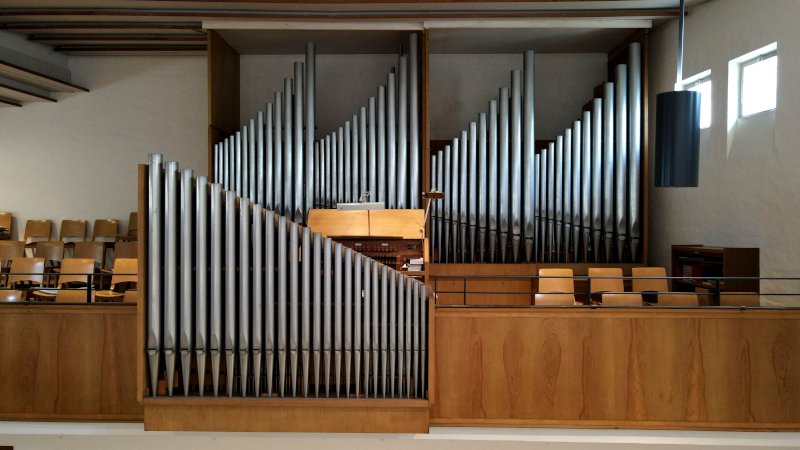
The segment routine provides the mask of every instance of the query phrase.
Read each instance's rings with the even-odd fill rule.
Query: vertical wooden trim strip
[[[137,291],[138,289],[137,304],[136,329],[137,334],[136,343],[136,365],[138,373],[136,384],[137,392],[137,400],[141,403],[145,394],[147,371],[145,364],[145,318],[146,310],[145,306],[148,279],[146,262],[148,258],[148,233],[148,166],[141,163],[138,167],[138,212],[137,216],[138,226],[137,234],[138,276]]]

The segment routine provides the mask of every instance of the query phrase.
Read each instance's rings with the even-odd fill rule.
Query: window
[[[682,84],[684,90],[692,91],[700,93],[701,97],[700,128],[705,129],[709,128],[711,124],[712,114],[712,85],[710,69],[699,74],[684,80]]]
[[[751,59],[741,62],[739,68],[740,72],[739,79],[739,117],[747,117],[765,111],[776,109],[777,89],[777,49],[767,53],[761,54]]]

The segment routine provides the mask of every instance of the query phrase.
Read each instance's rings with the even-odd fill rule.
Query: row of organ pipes
[[[535,151],[534,116],[534,51],[525,51],[522,70],[511,71],[511,88],[500,88],[498,98],[489,102],[488,113],[482,113],[448,145],[431,155],[430,187],[445,193],[445,199],[432,206],[431,246],[439,263],[612,262],[637,261],[641,236],[642,70],[640,43],[631,43],[628,48],[627,63],[614,66],[614,80],[603,84],[602,95],[593,99],[577,120],[545,148]]]
[[[397,68],[392,68],[384,85],[377,88],[376,94],[337,130],[316,141],[315,136],[316,92],[315,45],[307,42],[304,62],[294,62],[294,77],[284,79],[284,90],[274,93],[274,100],[238,131],[214,146],[214,179],[230,190],[300,224],[305,224],[308,210],[314,207],[335,208],[337,204],[370,199],[390,209],[419,209],[421,200],[419,113],[419,35],[410,33],[407,54],[400,54]]]
[[[177,162],[164,163],[162,155],[152,154],[148,166],[148,198],[146,342],[150,395],[157,396],[161,381],[170,397],[177,390],[185,395],[218,394],[223,385],[228,396],[257,397],[264,396],[426,398],[428,298],[426,285],[265,208],[258,202],[185,169],[180,171]]]

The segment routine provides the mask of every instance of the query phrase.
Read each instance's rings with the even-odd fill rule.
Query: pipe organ
[[[379,397],[426,398],[428,295],[425,285],[299,224],[260,203],[257,184],[242,169],[229,190],[221,183],[213,183],[155,154],[150,156],[148,170],[146,333],[145,343],[149,373],[150,396],[160,396],[159,381],[165,385],[166,395],[220,395],[249,397],[278,396],[374,398]],[[236,151],[236,155],[253,162],[253,153]],[[232,161],[223,157],[221,168]]]
[[[283,91],[275,93],[273,102],[233,135],[214,146],[214,180],[222,184],[223,188],[256,201],[267,209],[301,224],[306,224],[308,210],[312,208],[335,208],[337,203],[356,202],[369,198],[391,209],[419,209],[421,201],[421,167],[419,127],[419,34],[411,33],[406,52],[399,55],[398,65],[387,74],[386,85],[378,87],[376,94],[336,131],[315,140],[316,93],[315,48],[313,43],[307,43],[304,62],[295,62],[293,78],[285,78]]]
[[[627,62],[614,67],[614,80],[604,84],[602,92],[563,133],[545,148],[535,153],[534,122],[534,51],[524,52],[522,70],[512,70],[510,88],[500,87],[498,99],[489,101],[488,114],[482,113],[449,145],[431,155],[431,187],[446,193],[445,201],[432,206],[431,244],[441,263],[489,262],[504,263],[547,262],[625,262],[638,260],[641,235],[642,88],[641,45],[629,44]]]

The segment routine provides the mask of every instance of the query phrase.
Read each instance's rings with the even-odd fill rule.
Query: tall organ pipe
[[[641,45],[637,42],[631,44],[628,49],[629,53],[628,65],[629,73],[628,87],[629,91],[629,155],[628,162],[629,166],[629,203],[628,224],[630,240],[630,253],[631,261],[637,261],[641,230],[640,204],[641,174],[641,161],[642,93]]]
[[[616,115],[615,126],[615,133],[616,151],[615,158],[616,164],[615,173],[616,177],[615,186],[616,199],[615,204],[615,227],[617,238],[617,250],[616,261],[622,262],[625,250],[625,243],[627,236],[627,181],[628,173],[627,160],[628,156],[627,143],[628,138],[627,125],[628,116],[627,111],[628,94],[627,83],[627,65],[621,64],[616,67],[615,104]]]
[[[603,138],[603,222],[605,262],[612,262],[611,248],[614,231],[614,211],[615,157],[616,159],[614,138],[615,132],[614,123],[615,119],[614,102],[614,95],[615,91],[613,82],[608,82],[604,84]]]
[[[511,82],[510,147],[511,190],[510,194],[511,208],[511,232],[512,236],[511,247],[512,262],[518,262],[521,239],[522,187],[522,125],[521,94],[522,74],[520,70],[512,70]]]
[[[408,68],[409,76],[409,164],[410,168],[409,173],[410,178],[409,183],[409,209],[418,209],[420,206],[420,196],[421,192],[420,179],[420,160],[419,155],[420,151],[419,132],[419,71],[418,67],[419,61],[418,42],[420,36],[416,33],[411,33],[409,40],[409,66]]]
[[[498,140],[499,170],[499,179],[498,183],[499,193],[498,199],[499,205],[499,211],[500,255],[499,262],[507,262],[506,253],[508,246],[508,236],[510,224],[509,211],[510,202],[509,189],[510,179],[509,181],[510,168],[509,155],[510,151],[509,142],[509,93],[508,88],[504,87],[500,89],[499,109]]]
[[[534,65],[535,57],[534,52],[529,50],[524,53],[523,62],[523,139],[522,154],[523,158],[522,195],[523,221],[522,238],[524,239],[525,261],[534,262],[535,237],[535,219],[534,215],[536,193],[535,189],[537,173],[534,166],[535,150],[534,115]]]

